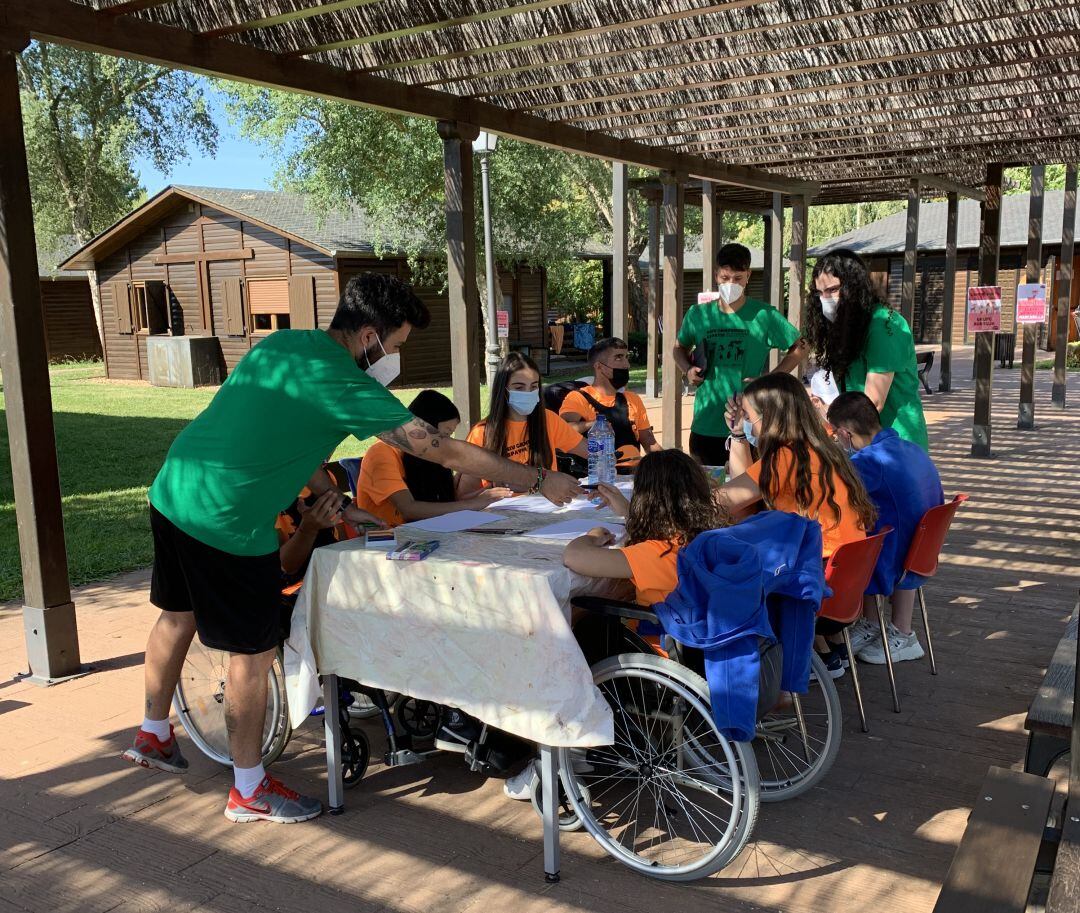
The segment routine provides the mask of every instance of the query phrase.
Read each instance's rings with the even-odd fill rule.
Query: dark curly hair
[[[711,484],[701,464],[680,450],[669,449],[649,453],[641,460],[635,473],[633,494],[630,504],[626,526],[628,546],[653,539],[671,543],[683,548],[702,532],[728,525],[727,515],[714,497]]]
[[[811,305],[806,316],[806,336],[821,367],[832,374],[841,390],[849,367],[864,351],[873,312],[879,301],[872,287],[867,267],[858,255],[848,250],[835,250],[818,259],[812,273],[810,291],[808,298]],[[840,279],[839,306],[835,321],[830,322],[823,316],[819,293],[816,288],[816,281],[821,274]]]
[[[375,273],[365,272],[350,278],[342,294],[329,328],[347,333],[354,333],[366,326],[374,328],[381,338],[400,328],[406,322],[416,329],[425,330],[430,322],[430,314],[427,307],[417,296],[410,285],[394,277]]]

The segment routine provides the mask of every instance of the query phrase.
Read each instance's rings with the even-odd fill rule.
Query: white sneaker
[[[902,633],[890,622],[887,628],[889,647],[893,663],[921,659],[925,654],[917,636],[914,632],[907,634]],[[881,665],[886,663],[885,651],[879,638],[867,647],[859,654],[858,658],[870,664]]]
[[[851,644],[851,654],[857,656],[872,643],[880,640],[880,626],[861,616],[848,630],[848,634]]]
[[[530,801],[539,775],[537,761],[532,761],[522,771],[504,781],[503,791],[508,798],[520,801]]]

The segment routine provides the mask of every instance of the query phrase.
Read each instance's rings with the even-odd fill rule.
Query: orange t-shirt
[[[571,452],[583,442],[584,438],[553,411],[545,410],[548,441],[552,449],[551,462],[548,468],[554,471],[556,467],[555,451]],[[502,455],[512,461],[527,465],[529,457],[528,425],[526,421],[512,421],[507,423],[506,441]],[[484,447],[486,421],[482,421],[472,427],[466,441]],[[493,483],[484,479],[484,487],[491,487]]]
[[[603,394],[591,385],[579,390],[571,391],[565,398],[560,408],[560,415],[564,416],[571,413],[576,414],[586,421],[594,421],[596,417],[596,410],[581,393],[586,393],[603,406],[608,407],[614,405],[616,397]],[[630,391],[622,391],[626,400],[629,417],[639,441],[641,433],[653,429],[647,410],[640,396]],[[640,455],[633,448],[624,448],[627,452],[619,452],[620,460]]]
[[[633,584],[636,592],[635,598],[638,603],[647,606],[666,600],[668,596],[676,587],[678,582],[677,567],[678,546],[672,543],[658,540],[648,540],[620,549],[630,566]]]
[[[834,478],[834,499],[840,510],[839,518],[829,506],[819,486],[820,459],[811,451],[811,482],[815,506],[808,515],[820,522],[823,536],[823,557],[828,557],[840,545],[865,538],[866,533],[859,524],[858,516],[851,507],[848,489],[840,478]],[[782,447],[779,452],[773,479],[774,492],[771,497],[774,509],[801,514],[795,498],[795,478],[793,454],[789,447]],[[762,465],[759,459],[747,469],[747,474],[759,485]]]
[[[395,448],[379,440],[372,445],[362,459],[357,485],[357,505],[362,509],[376,516],[391,527],[401,525],[405,520],[390,499],[392,495],[407,490],[402,454]]]

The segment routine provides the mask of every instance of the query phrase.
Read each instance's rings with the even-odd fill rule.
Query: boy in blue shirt
[[[903,565],[913,537],[926,510],[943,504],[944,496],[939,474],[923,448],[900,438],[895,430],[881,427],[879,411],[865,393],[852,391],[840,395],[829,406],[828,419],[840,444],[848,453],[878,511],[876,532],[887,525],[895,530],[886,538],[864,602],[864,615],[849,631],[853,655],[875,665],[886,661],[874,604],[876,595],[890,596],[893,621],[888,626],[890,652],[894,662],[920,659],[925,652],[912,628],[915,595],[925,578],[912,574],[904,575]]]

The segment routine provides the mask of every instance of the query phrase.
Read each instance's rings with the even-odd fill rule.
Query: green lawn
[[[102,363],[53,366],[51,371],[54,413],[71,579],[75,585],[91,582],[149,564],[152,558],[146,492],[176,434],[209,403],[214,391],[154,388],[149,386],[105,381]],[[21,596],[21,576],[6,424],[0,421],[0,603]],[[337,451],[336,457],[361,455],[370,445],[349,437]],[[415,390],[394,391],[406,404],[415,394]],[[632,382],[643,383],[644,370],[635,370]]]

